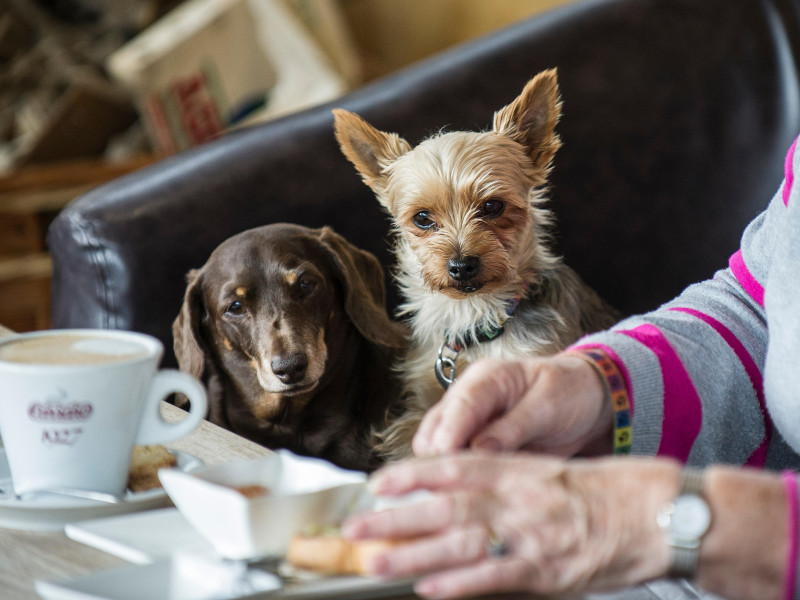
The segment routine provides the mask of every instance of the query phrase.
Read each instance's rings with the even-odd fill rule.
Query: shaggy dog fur
[[[411,440],[425,412],[441,398],[444,390],[433,369],[439,357],[446,379],[452,379],[471,362],[482,357],[520,358],[556,353],[586,333],[611,326],[619,316],[551,251],[548,234],[554,217],[544,206],[546,184],[553,157],[561,144],[555,128],[562,112],[556,70],[549,70],[530,80],[518,98],[495,113],[492,131],[439,133],[413,147],[398,135],[377,130],[355,114],[339,109],[334,111],[336,136],[341,148],[393,219],[397,268],[396,277],[405,300],[399,312],[411,324],[412,340],[408,355],[399,363],[408,404],[407,412],[384,432],[381,451],[392,459],[409,455]]]

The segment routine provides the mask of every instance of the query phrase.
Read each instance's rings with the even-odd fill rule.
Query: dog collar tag
[[[438,381],[446,391],[455,380],[456,372],[456,365],[455,361],[457,357],[458,352],[448,347],[447,343],[443,342],[439,348],[437,359],[435,365],[435,374]],[[455,353],[452,357],[444,355],[445,347]]]

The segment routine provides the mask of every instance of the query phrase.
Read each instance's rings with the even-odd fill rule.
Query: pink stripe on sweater
[[[604,351],[614,361],[623,377],[625,386],[628,393],[628,398],[630,406],[630,416],[633,417],[634,411],[634,398],[629,374],[623,362],[612,348],[606,345],[593,343],[594,344],[580,344],[580,340],[574,345],[569,347],[568,350],[575,350],[584,348],[588,349],[593,348],[598,348]]]
[[[764,421],[765,434],[764,438],[745,463],[747,466],[763,467],[766,461],[767,449],[772,436],[773,426],[766,405],[763,390],[763,380],[762,375],[751,355],[747,351],[743,345],[726,326],[711,316],[691,308],[678,307],[671,309],[691,315],[703,321],[712,327],[724,340],[728,344],[743,366],[750,380],[757,397]]]
[[[784,167],[785,171],[784,186],[782,192],[783,205],[788,206],[790,194],[792,189],[794,180],[793,161],[795,151],[797,143],[797,138],[790,148],[785,159],[785,165]]]
[[[657,454],[673,457],[685,463],[702,426],[702,405],[689,375],[677,354],[659,329],[652,325],[646,324],[633,329],[620,332],[643,344],[653,351],[659,361],[662,375],[664,392],[661,442]]]
[[[761,306],[764,307],[764,288],[753,276],[747,267],[745,263],[740,249],[729,258],[729,266],[732,272],[740,284],[751,297],[755,301]]]

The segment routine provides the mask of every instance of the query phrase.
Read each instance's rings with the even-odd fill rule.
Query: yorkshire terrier
[[[513,102],[495,113],[492,131],[437,133],[414,147],[396,134],[379,131],[355,114],[341,109],[334,110],[336,138],[341,148],[393,219],[397,267],[395,275],[404,299],[398,316],[407,318],[413,332],[409,352],[400,364],[407,404],[406,413],[382,432],[379,450],[391,461],[411,454],[411,441],[425,412],[439,400],[447,386],[471,362],[483,357],[521,358],[556,353],[585,334],[611,326],[620,316],[549,248],[553,214],[543,206],[552,159],[562,142],[554,130],[562,112],[556,69],[544,71],[531,79]]]

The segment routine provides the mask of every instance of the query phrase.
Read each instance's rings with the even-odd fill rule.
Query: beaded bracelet
[[[627,388],[618,366],[605,351],[596,347],[581,347],[569,350],[565,355],[572,355],[582,359],[595,369],[601,380],[605,389],[606,395],[611,401],[614,412],[613,454],[630,454],[632,449],[632,434],[630,401]]]
[[[796,583],[796,570],[798,550],[798,495],[796,474],[788,469],[780,473],[783,481],[787,508],[787,530],[789,545],[784,572],[782,595],[782,600],[792,600],[794,596]]]

